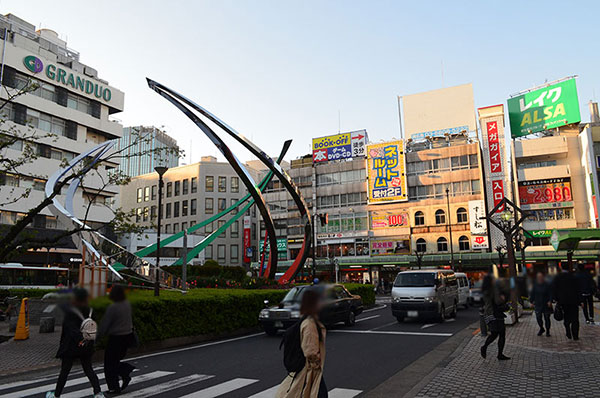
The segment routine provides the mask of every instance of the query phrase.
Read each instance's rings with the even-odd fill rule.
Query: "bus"
[[[0,289],[51,289],[68,286],[70,274],[69,268],[49,267],[40,267],[24,266],[19,263],[6,263],[0,265]]]

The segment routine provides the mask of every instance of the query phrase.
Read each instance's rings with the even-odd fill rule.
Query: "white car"
[[[462,273],[455,273],[457,279],[458,285],[458,304],[463,306],[466,308],[468,307],[470,299],[470,283],[468,278],[467,278],[466,274]]]

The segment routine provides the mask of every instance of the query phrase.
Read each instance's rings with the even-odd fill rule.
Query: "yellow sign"
[[[14,340],[25,340],[29,338],[29,321],[28,302],[28,298],[24,298],[21,304]]]
[[[408,201],[407,185],[405,171],[405,164],[404,145],[403,141],[393,141],[391,142],[374,144],[367,146],[367,159],[368,191],[369,203],[378,203],[398,201]]]

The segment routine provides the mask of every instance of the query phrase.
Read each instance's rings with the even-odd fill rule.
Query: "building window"
[[[417,211],[414,215],[414,222],[415,226],[420,226],[425,225],[425,217],[423,212],[421,211]]]
[[[140,203],[142,202],[143,198],[143,193],[142,188],[138,188],[137,191],[137,202]]]
[[[179,223],[174,223],[173,226],[173,233],[178,233],[179,231]]]
[[[172,233],[171,232],[171,226],[170,224],[166,224],[165,226],[165,230],[164,232],[168,234]],[[162,250],[162,246],[161,244],[161,248]]]
[[[231,198],[230,201],[230,206],[234,206],[237,201],[237,199],[235,198]],[[234,215],[238,213],[238,207],[236,207],[231,211],[232,215]]]
[[[214,208],[213,209],[214,203],[214,202],[213,198],[205,198],[205,214],[213,214]]]
[[[184,231],[188,229],[188,223],[186,222],[182,222],[181,227],[183,232]]]
[[[165,207],[165,218],[170,218],[171,216],[171,203],[167,203]]]
[[[167,197],[171,197],[172,195],[173,186],[172,182],[168,182],[167,185],[167,191],[166,195]]]
[[[437,248],[438,252],[447,252],[448,250],[448,243],[446,238],[442,237],[440,237],[437,241]]]
[[[146,222],[148,221],[149,215],[149,209],[148,207],[144,207],[143,212],[143,221]]]
[[[226,245],[220,245],[217,245],[217,259],[220,261],[225,261],[226,257]]]
[[[209,234],[213,232],[213,223],[210,223],[205,225],[205,233]]]
[[[157,185],[153,185],[151,188],[151,200],[156,200],[157,194]]]
[[[136,221],[138,224],[141,220],[142,212],[142,208],[137,208],[136,211]]]
[[[174,206],[173,215],[175,217],[179,217],[180,205],[180,203],[178,202],[174,202]]]
[[[466,251],[470,250],[469,238],[466,236],[461,236],[459,239],[459,250],[462,251]]]
[[[218,198],[218,211],[220,212],[225,210],[226,208],[226,199],[224,198]]]
[[[197,213],[197,199],[191,199],[190,204],[190,215],[196,215]]]
[[[208,192],[213,192],[214,190],[214,176],[206,176],[205,179],[205,191]]]
[[[198,186],[197,177],[192,177],[191,180],[191,193],[196,193],[197,191]]]
[[[176,181],[174,184],[174,196],[179,196],[180,194],[181,183],[180,181]]]
[[[213,259],[213,249],[212,245],[208,245],[205,250],[205,259]]]
[[[144,201],[146,202],[150,200],[150,187],[148,186],[144,188]]]
[[[157,214],[157,207],[158,206],[154,205],[150,207],[150,216],[151,220],[155,218],[156,218]]]
[[[420,238],[416,240],[416,251],[418,252],[425,253],[427,249],[426,239]]]
[[[230,259],[232,263],[237,263],[239,260],[239,249],[238,245],[231,245],[230,248]]]
[[[182,213],[182,217],[184,217],[188,215],[188,202],[189,201],[186,200],[182,201],[182,210],[181,208]]]
[[[445,212],[442,210],[440,209],[435,212],[435,216],[436,224],[439,225],[446,224],[446,219]]]
[[[227,181],[227,177],[221,176],[219,176],[218,179],[218,191],[221,192],[226,192]]]
[[[231,192],[232,192],[236,193],[239,192],[239,178],[237,177],[231,177]]]
[[[222,229],[220,228],[224,227],[225,223],[225,220],[219,220],[218,223],[218,229]]]
[[[189,190],[189,181],[188,179],[184,179],[182,183],[182,193],[183,195],[187,195]]]
[[[238,238],[239,236],[239,223],[237,220],[231,225],[231,229],[230,232],[231,238]]]
[[[466,209],[461,207],[457,211],[457,222],[460,223],[467,223],[468,221],[468,217]]]

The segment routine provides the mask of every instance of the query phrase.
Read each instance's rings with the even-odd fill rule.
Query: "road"
[[[139,356],[128,360],[138,368],[131,385],[121,397],[147,397],[152,396],[198,398],[224,397],[233,398],[251,397],[256,398],[273,397],[277,386],[286,375],[279,349],[280,337],[269,337],[261,333]],[[324,374],[331,398],[354,397],[375,387],[477,319],[479,313],[473,308],[459,311],[457,318],[448,320],[442,324],[424,321],[410,321],[399,324],[392,316],[389,303],[379,302],[377,306],[366,311],[358,317],[355,327],[336,326],[327,332],[327,354]],[[6,398],[29,397],[43,397],[45,391],[53,390],[55,379],[51,374],[37,377],[29,377],[27,381],[0,384],[0,396]],[[68,398],[91,396],[91,388],[82,374],[73,372],[61,397]],[[103,382],[102,370],[98,368],[98,374]]]

